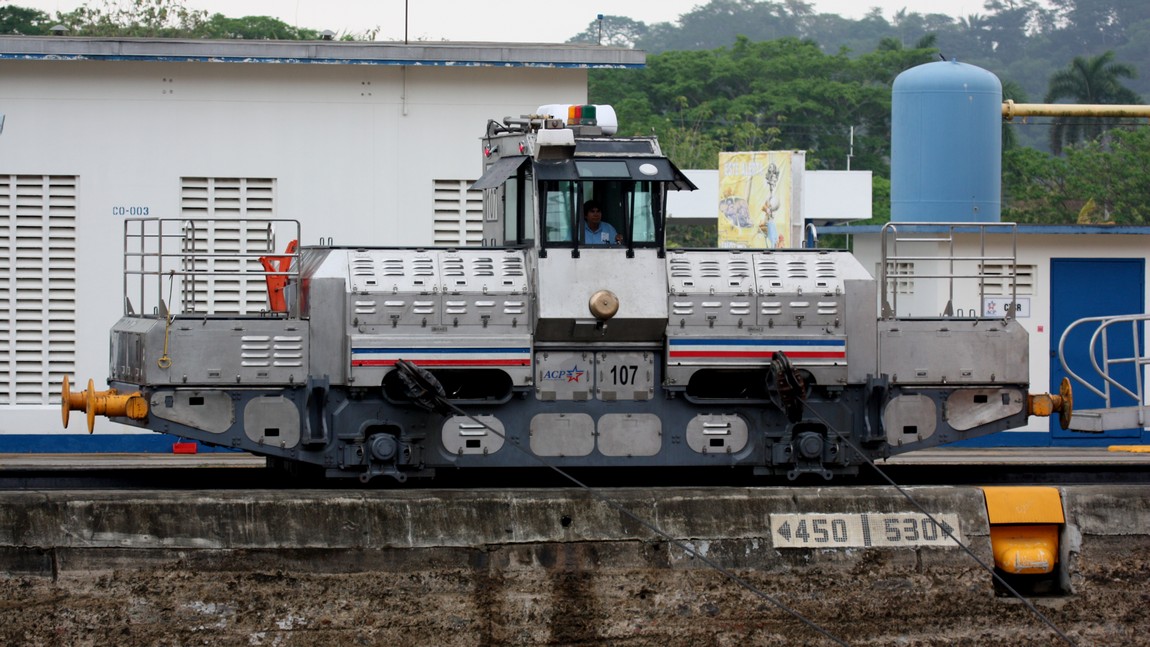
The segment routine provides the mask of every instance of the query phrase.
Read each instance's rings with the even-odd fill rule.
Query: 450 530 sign
[[[777,548],[845,548],[868,547],[908,547],[927,546],[956,547],[962,539],[957,515],[952,513],[937,514],[932,517],[920,512],[898,513],[780,514],[770,516],[773,545]]]

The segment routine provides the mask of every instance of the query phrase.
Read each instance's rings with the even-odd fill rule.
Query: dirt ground
[[[747,585],[743,586],[665,543],[623,541],[489,546],[483,549],[222,551],[214,550],[27,550],[3,555],[7,574],[0,577],[0,644],[29,646],[368,645],[490,646],[495,645],[619,645],[629,647],[784,645],[887,645],[905,647],[944,645],[1069,645],[1019,601],[995,596],[990,575],[962,553],[932,549],[803,550],[777,551],[743,541],[708,545],[706,554]],[[1070,566],[1074,593],[1035,600],[1036,607],[1076,645],[1150,645],[1150,544],[1146,537],[1090,537]]]

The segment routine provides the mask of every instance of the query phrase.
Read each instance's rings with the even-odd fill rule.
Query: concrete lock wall
[[[1060,638],[1017,600],[995,596],[991,576],[958,547],[902,541],[886,544],[880,523],[866,545],[853,546],[858,518],[893,519],[890,527],[906,529],[919,511],[905,498],[889,488],[604,490],[612,507],[584,491],[217,492],[107,493],[30,492],[0,494],[0,568],[6,603],[0,606],[0,640],[7,644],[426,644],[449,645],[514,644],[834,644],[775,603],[789,608],[848,644],[1056,644]],[[1147,487],[1062,487],[1067,524],[1063,532],[1063,559],[1071,592],[1035,602],[1052,623],[1078,644],[1147,644],[1144,590],[1150,568],[1150,499]],[[992,563],[985,504],[978,488],[914,487],[908,492],[938,519],[954,519],[958,533],[982,562]],[[811,542],[832,525],[843,548],[794,547],[799,520]],[[745,588],[703,562],[711,562],[747,583]],[[659,528],[675,541],[656,535],[646,524]]]

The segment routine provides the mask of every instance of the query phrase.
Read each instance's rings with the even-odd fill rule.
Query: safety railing
[[[288,316],[288,312],[299,312],[285,301],[284,286],[298,277],[299,255],[296,249],[301,229],[298,221],[278,219],[176,219],[145,218],[125,220],[123,242],[123,293],[125,314],[156,317],[201,316]],[[298,299],[298,289],[291,298]]]
[[[1017,227],[1016,223],[995,223],[893,222],[885,225],[881,232],[881,257],[878,270],[882,319],[925,317],[991,319],[1015,319],[1018,300]],[[987,297],[1000,297],[1004,307],[990,312],[986,308]],[[956,298],[970,299],[976,293],[976,306],[955,309]],[[929,299],[917,298],[912,309],[898,302],[902,294],[904,301],[912,295],[929,295]],[[959,234],[974,236],[974,241],[958,241]],[[947,298],[941,309],[935,305],[940,294]],[[991,235],[1008,237],[1006,242],[988,240]],[[992,284],[995,288],[992,295],[988,289]]]
[[[1143,347],[1146,322],[1150,320],[1150,314],[1103,316],[1079,319],[1065,329],[1059,341],[1058,356],[1063,370],[1071,380],[1101,398],[1104,406],[1096,410],[1076,410],[1070,428],[1086,431],[1100,431],[1145,426],[1150,407],[1146,405],[1144,386],[1145,367],[1150,364],[1150,359]],[[1070,368],[1066,359],[1066,343],[1076,329],[1094,324],[1098,326],[1091,335],[1088,350],[1092,375],[1084,376]],[[1125,381],[1115,376],[1125,366],[1133,369],[1124,372]],[[1119,406],[1118,399],[1135,403]],[[1129,349],[1128,353],[1117,349]]]

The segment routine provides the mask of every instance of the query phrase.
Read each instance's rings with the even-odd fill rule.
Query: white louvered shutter
[[[480,246],[483,241],[483,214],[482,191],[468,191],[467,187],[474,181],[446,180],[434,180],[434,244],[453,246]]]
[[[177,311],[218,314],[255,314],[268,308],[266,284],[257,255],[277,254],[275,233],[270,223],[262,220],[273,218],[275,214],[275,180],[264,178],[199,178],[181,177],[181,216],[191,219],[211,219],[205,222],[186,222],[183,227],[182,251],[187,253],[181,265],[183,271],[194,270],[197,274],[183,279],[183,302],[177,305]]]
[[[74,372],[76,359],[76,209],[78,180],[77,176],[0,175],[0,300],[0,404],[48,405],[57,395],[63,376]]]
[[[1035,265],[1016,265],[996,263],[989,263],[981,266],[980,269],[983,280],[985,296],[1011,296],[1015,288],[1018,295],[1033,295],[1036,270]]]

